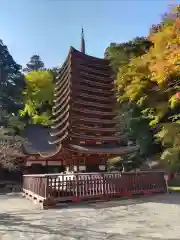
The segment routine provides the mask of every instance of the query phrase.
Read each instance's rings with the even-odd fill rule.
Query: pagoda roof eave
[[[119,141],[121,139],[125,139],[126,137],[125,135],[115,136],[105,136],[99,135],[101,136],[96,135],[98,136],[87,135],[74,133],[75,134],[70,134],[70,137],[80,139],[84,139],[84,140],[88,139],[88,140],[92,139],[90,140],[94,139],[93,140],[95,139],[101,141]]]
[[[96,62],[99,62],[100,64],[104,63],[102,64],[107,64],[107,66],[108,66],[110,62],[109,61],[109,60],[101,58],[93,57],[95,56],[88,55],[78,50],[71,46],[70,46],[67,56],[65,60],[62,64],[58,72],[58,75],[65,66],[69,60],[69,59],[71,55],[71,54],[75,54],[78,58],[78,56],[81,57],[83,57],[81,58],[88,61],[93,60]],[[59,79],[59,76],[57,76],[57,79]]]
[[[62,146],[60,143],[59,146],[55,149],[57,150],[47,153],[38,152],[38,155],[43,158],[49,158],[57,156],[61,151],[62,150]]]
[[[72,46],[70,46],[67,56],[65,60],[61,66],[61,68],[64,66],[67,61],[71,53],[73,53],[73,52],[79,55],[80,56],[84,57],[88,59],[89,57],[89,59],[93,59],[100,62],[109,63],[109,60],[102,58],[95,57],[90,55],[88,55],[78,50]]]
[[[54,157],[60,156],[65,153],[68,153],[69,156],[73,154],[73,153],[75,154],[92,155],[111,155],[112,157],[116,156],[120,156],[129,154],[133,152],[139,148],[137,146],[115,147],[107,148],[99,147],[83,146],[71,144],[65,147],[65,149],[60,143],[60,145],[56,147],[56,150],[50,153],[42,153],[40,152],[36,155],[38,155],[44,159],[46,158],[47,159]]]
[[[71,46],[70,48],[70,52],[74,52],[75,53],[79,56],[81,56],[87,59],[88,61],[88,57],[90,59],[96,60],[94,61],[102,62],[108,64],[111,62],[107,59],[101,58],[100,58],[90,55],[87,54],[82,52]]]
[[[136,146],[117,147],[114,147],[109,149],[104,147],[105,148],[100,147],[96,148],[96,147],[87,146],[83,146],[70,144],[68,149],[66,150],[71,151],[73,151],[86,154],[99,154],[118,155],[123,155],[128,154],[132,152],[133,152],[139,148]]]

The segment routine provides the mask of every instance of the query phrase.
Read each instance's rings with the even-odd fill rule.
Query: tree
[[[21,66],[16,63],[10,54],[7,48],[8,47],[3,44],[2,40],[0,40],[0,100],[1,108],[5,108],[9,112],[15,112],[12,110],[17,110],[18,107],[19,109],[19,98],[20,100],[22,90],[24,86],[24,80],[22,75],[20,71],[21,70]]]
[[[13,169],[18,167],[18,157],[22,155],[21,147],[22,141],[20,137],[20,131],[23,127],[23,122],[20,121],[19,115],[19,111],[22,106],[22,93],[25,86],[24,76],[21,72],[21,66],[16,63],[11,55],[8,50],[7,46],[3,44],[2,40],[0,40],[0,162],[1,166],[9,169]]]
[[[180,66],[179,68],[180,59],[180,6],[177,6],[161,23],[159,28],[155,31],[151,31],[148,39],[152,40],[153,45],[148,52],[140,57],[137,57],[131,60],[130,63],[119,70],[117,83],[119,92],[119,101],[124,102],[129,101],[138,104],[142,110],[143,116],[149,119],[149,123],[152,129],[155,130],[157,140],[162,144],[164,151],[161,158],[165,165],[177,170],[180,166],[179,155],[180,157],[180,140],[179,136],[180,130],[179,124],[180,120],[179,101],[176,96],[176,92],[180,90]]]
[[[27,116],[29,117],[31,122],[34,123],[40,123],[46,125],[50,124],[53,96],[54,85],[54,81],[53,74],[49,71],[41,70],[43,71],[34,71],[30,73],[26,74],[25,78],[26,80],[26,88],[24,92],[24,109],[20,112],[23,117]]]
[[[24,77],[21,72],[21,66],[16,63],[13,58],[10,54],[6,45],[3,44],[2,40],[0,40],[0,107],[1,113],[5,111],[7,117],[3,116],[0,120],[1,121],[1,125],[7,125],[7,120],[13,116],[14,115],[18,116],[19,109],[22,107],[22,92],[24,88],[25,84]]]
[[[20,136],[14,134],[14,132],[10,129],[6,129],[2,127],[0,129],[0,163],[1,167],[3,167],[7,169],[12,170],[19,168],[19,157],[21,157],[23,156],[22,149],[22,145],[24,141]]]
[[[54,67],[51,69],[50,70],[52,73],[54,77],[54,79],[57,77],[60,70],[60,68],[58,67]]]
[[[119,117],[119,121],[121,130],[127,137],[127,139],[137,146],[138,146],[137,153],[139,157],[141,154],[141,157],[147,158],[154,154],[160,148],[155,143],[153,133],[150,128],[148,119],[144,118],[142,114],[141,115],[141,110],[137,105],[129,103],[129,104],[124,103],[120,105]]]
[[[117,166],[121,166],[123,162],[125,168],[130,170],[139,166],[149,156],[154,152],[151,150],[155,148],[154,143],[153,134],[150,130],[147,119],[142,116],[141,110],[136,103],[130,103],[124,101],[122,105],[119,101],[118,107],[119,117],[119,127],[122,131],[132,143],[138,146],[137,150],[133,153],[123,157],[119,158],[119,162],[114,163]],[[115,75],[119,72],[123,72],[126,67],[130,62],[133,58],[139,57],[148,52],[149,48],[153,45],[151,41],[146,38],[142,37],[137,37],[131,41],[124,43],[118,44],[112,43],[106,50],[105,54],[105,58],[109,59]],[[118,91],[119,88],[117,88],[117,93],[121,95]]]
[[[56,81],[56,77],[57,77],[60,70],[60,68],[58,67],[55,67],[51,68],[47,69],[49,68],[47,68],[43,70],[50,71],[52,74],[54,79],[54,83]]]
[[[123,43],[118,44],[116,43],[111,43],[109,47],[105,50],[105,58],[110,60],[111,64],[112,67],[115,73],[117,73],[119,68],[123,67],[124,66],[129,63],[129,62],[132,58],[140,56],[146,53],[152,45],[152,42],[146,38],[144,37],[137,37],[130,41]]]
[[[30,59],[30,60],[26,65],[26,67],[22,70],[27,73],[28,72],[36,71],[41,70],[45,69],[44,68],[44,64],[39,55],[33,55]]]

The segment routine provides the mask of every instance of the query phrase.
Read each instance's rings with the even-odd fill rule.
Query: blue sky
[[[50,67],[60,65],[65,59],[71,45],[76,48],[80,48],[80,37],[82,24],[84,28],[87,53],[99,57],[103,57],[104,51],[110,42],[121,42],[129,40],[137,36],[146,35],[151,25],[159,22],[162,14],[167,10],[169,5],[173,3],[180,3],[180,0],[113,0],[65,0],[0,0],[0,37],[8,47],[14,58],[20,64],[25,65],[33,54],[39,54],[45,63],[46,67]]]

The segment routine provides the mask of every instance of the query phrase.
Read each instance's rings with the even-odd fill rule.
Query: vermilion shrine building
[[[112,157],[124,155],[134,151],[135,147],[131,146],[127,146],[127,142],[119,130],[116,109],[116,100],[114,88],[114,80],[110,65],[108,60],[98,58],[90,56],[85,53],[85,42],[82,30],[81,48],[81,52],[71,47],[67,57],[59,72],[55,87],[53,113],[53,123],[50,129],[38,125],[30,126],[25,130],[25,135],[28,139],[31,145],[25,146],[25,150],[28,154],[26,164],[31,171],[37,170],[37,164],[41,165],[38,171],[45,171],[42,169],[53,169],[55,165],[59,173],[62,165],[69,167],[69,170],[76,171],[89,172],[106,171],[107,165],[107,160]]]

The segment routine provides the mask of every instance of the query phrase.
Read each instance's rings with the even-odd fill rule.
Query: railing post
[[[168,175],[167,174],[162,174],[164,175],[164,179],[166,191],[169,195],[169,193],[168,180]]]
[[[77,201],[79,201],[80,195],[80,190],[79,177],[79,172],[77,175]]]
[[[75,192],[75,196],[72,197],[72,201],[75,202],[79,202],[80,200],[80,192],[79,177],[79,173],[76,173],[75,176],[75,182],[74,180],[75,186],[75,190],[76,188]]]
[[[46,200],[48,198],[49,194],[49,177],[47,174],[45,177],[45,196],[44,196]]]
[[[106,191],[106,178],[104,172],[102,175],[103,184],[102,182],[103,186],[103,194],[104,198],[108,198],[108,195]]]

